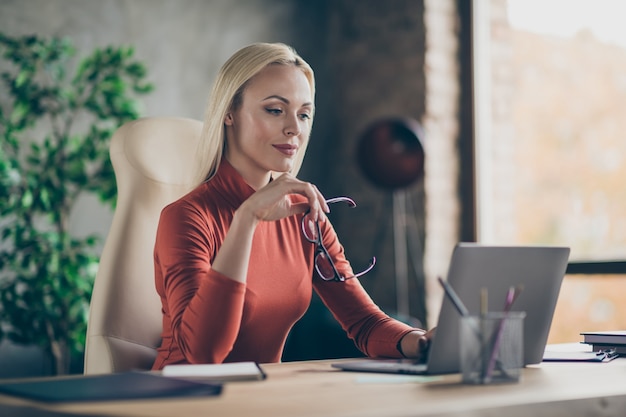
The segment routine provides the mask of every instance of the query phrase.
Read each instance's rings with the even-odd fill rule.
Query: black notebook
[[[190,396],[215,396],[221,393],[222,386],[218,384],[203,383],[166,377],[145,372],[127,372],[123,373],[71,377],[53,378],[43,380],[23,381],[8,383],[0,383],[0,393],[43,402],[66,402],[120,400]]]
[[[584,338],[584,343],[593,344],[626,344],[626,330],[617,330],[615,331],[593,332],[582,332],[581,334]]]

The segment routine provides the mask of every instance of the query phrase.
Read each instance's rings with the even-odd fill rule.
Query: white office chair
[[[111,227],[102,253],[99,270],[96,277],[91,302],[87,334],[84,368],[86,374],[121,372],[134,369],[150,369],[156,357],[156,349],[160,343],[162,324],[161,302],[155,290],[154,277],[153,252],[158,221],[162,207],[184,195],[192,188],[193,168],[202,125],[200,121],[182,118],[166,118],[160,117],[139,119],[125,124],[117,130],[111,141],[110,154],[117,182],[118,198]]]

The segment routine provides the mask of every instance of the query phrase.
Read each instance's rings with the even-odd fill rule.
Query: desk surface
[[[622,416],[626,407],[626,358],[619,358],[608,363],[545,363],[525,368],[520,382],[515,384],[472,386],[460,384],[460,375],[448,375],[437,377],[417,377],[337,371],[329,365],[334,361],[311,361],[264,365],[268,378],[264,381],[236,382],[225,385],[221,397],[174,399],[53,405],[37,405],[51,411],[83,415],[133,416],[248,416],[328,416],[484,416],[505,415],[509,417],[536,415],[587,416],[591,415]],[[0,396],[0,405],[33,405],[16,399]]]

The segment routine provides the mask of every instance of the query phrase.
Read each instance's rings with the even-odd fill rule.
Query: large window
[[[577,273],[576,263],[590,274],[568,274],[564,282],[553,324],[549,342],[580,341],[580,331],[626,328],[626,280],[619,268],[603,276],[608,261],[626,261],[626,139],[626,32],[621,21],[626,12],[626,2],[619,0],[486,0],[474,2],[474,64],[476,125],[477,233],[479,241],[506,244],[545,244],[571,246],[572,271]]]

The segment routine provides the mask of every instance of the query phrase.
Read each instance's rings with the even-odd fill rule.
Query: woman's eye
[[[311,119],[311,115],[307,113],[303,113],[299,115],[302,120],[307,120]]]
[[[271,114],[277,115],[282,114],[282,110],[277,108],[266,108],[266,111]]]

